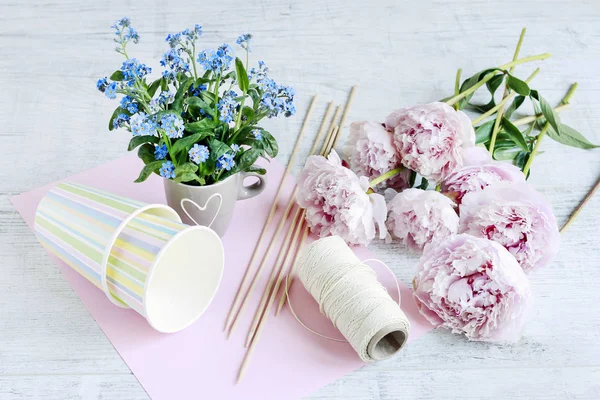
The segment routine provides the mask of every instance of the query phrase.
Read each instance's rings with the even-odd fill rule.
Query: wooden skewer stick
[[[232,321],[241,300],[241,294],[250,276],[249,273],[257,255],[258,255],[258,250],[261,246],[263,240],[277,208],[279,198],[286,179],[293,165],[293,164],[307,127],[318,98],[318,94],[315,94],[310,104],[293,149],[287,166],[281,181],[273,203],[256,245],[237,292],[228,315],[225,326],[226,332]]]
[[[337,141],[341,135],[347,116],[350,109],[352,105],[355,95],[357,87],[357,85],[354,85],[351,90],[350,92],[344,108],[339,125],[339,132],[333,142],[331,146],[329,151],[335,147],[337,143]]]
[[[248,332],[245,345],[247,348],[254,336],[258,326],[265,311],[265,306],[271,294],[271,289],[275,286],[273,297],[276,296],[280,286],[281,272],[285,264],[283,258],[286,254],[286,247],[287,249],[287,254],[291,253],[302,227],[304,220],[305,211],[298,208],[293,218],[293,222],[290,226],[285,240],[270,276],[269,281],[256,311],[254,317],[250,330]],[[335,137],[339,131],[339,127],[337,125],[330,134],[329,140],[326,140],[321,151],[321,155],[325,155],[330,149]],[[298,234],[294,240],[294,244],[288,248],[288,240],[294,230],[295,222],[300,214],[301,216],[297,229]]]
[[[245,309],[249,301],[249,299],[259,279],[263,269],[270,255],[277,238],[282,230],[286,222],[292,207],[295,202],[295,196],[298,188],[294,188],[293,192],[289,200],[283,216],[280,221],[272,238],[263,257],[247,290],[243,298],[240,297],[241,304],[236,312],[233,313],[230,323],[226,329],[226,334],[228,338],[237,326],[237,321],[239,321],[239,317]],[[325,124],[323,121],[318,132],[310,152],[312,154],[315,150],[325,130]],[[325,116],[327,117],[333,104],[330,103]],[[325,122],[328,119],[324,119]]]
[[[600,177],[598,180],[579,205],[575,210],[570,216],[567,221],[560,230],[560,233],[563,233],[566,229],[575,219],[586,204],[600,187]]]
[[[248,366],[256,344],[265,325],[268,317],[268,312],[272,306],[276,297],[279,286],[277,286],[270,295],[266,307],[258,325],[254,336],[250,343],[242,364],[238,373],[236,384],[240,382],[243,377]],[[302,230],[302,223],[299,223],[295,230],[295,234],[285,259],[281,266],[280,273],[283,271],[283,266],[289,263],[291,256],[294,252],[292,251]],[[332,149],[331,148],[328,143],[335,143],[335,138],[332,140],[326,140],[326,143],[323,147],[321,154],[325,154]],[[337,135],[339,131],[339,127],[336,127],[332,133],[332,135]],[[301,210],[301,217],[305,215],[305,210]],[[293,224],[290,228],[290,233],[293,229]],[[279,284],[282,280],[278,279],[277,283]],[[284,277],[280,274],[279,274],[278,278]],[[266,294],[269,291],[265,291]]]
[[[283,290],[281,298],[278,306],[276,312],[276,316],[279,314],[285,303],[287,299],[287,294],[289,291],[291,284],[291,279],[295,273],[295,269],[296,263],[298,257],[301,252],[303,245],[309,233],[309,229],[308,225],[305,225],[301,240],[291,264],[291,269],[288,275],[288,279],[286,284],[287,288]]]

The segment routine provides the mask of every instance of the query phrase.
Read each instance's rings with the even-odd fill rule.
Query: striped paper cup
[[[130,307],[146,318],[151,326],[161,332],[174,332],[184,329],[199,318],[213,299],[221,280],[224,263],[223,247],[219,236],[208,227],[184,225],[174,209],[162,204],[148,204],[71,182],[63,182],[47,193],[38,206],[35,218],[35,231],[43,246],[100,289],[104,291],[111,302],[121,307]]]

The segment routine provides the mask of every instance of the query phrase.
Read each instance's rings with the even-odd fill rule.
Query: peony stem
[[[482,86],[499,73],[502,71],[495,71],[488,74],[476,84],[470,88],[451,98],[446,101],[447,104],[452,106],[457,102],[467,96],[475,92],[478,88]],[[552,56],[548,53],[544,53],[537,55],[531,56],[519,59],[506,64],[500,66],[498,69],[503,70],[514,67],[514,66],[534,61],[544,60]]]
[[[515,96],[516,92],[511,92],[508,96],[504,97],[503,100],[491,109],[484,113],[480,116],[472,121],[473,126],[477,125],[481,121],[490,116],[496,112]],[[526,80],[527,84],[539,73],[540,69],[538,67]]]
[[[598,180],[594,186],[587,194],[583,200],[575,210],[569,217],[565,224],[564,224],[560,230],[560,233],[563,233],[566,229],[575,219],[586,204],[589,201],[600,186],[600,179],[598,179]]]
[[[461,78],[462,70],[460,67],[457,71],[455,81],[455,87],[454,94],[455,96],[459,94],[460,94],[460,82]],[[454,104],[455,111],[459,109],[459,105],[458,102]]]
[[[495,145],[497,136],[504,111],[504,104],[498,108],[498,109],[494,124],[492,131],[491,138],[488,151],[493,155]],[[523,28],[513,57],[513,61],[517,60],[524,37],[526,32],[526,28]],[[507,78],[503,95],[503,99],[507,98],[509,94],[508,78]],[[540,71],[537,69],[528,80],[528,81]],[[514,66],[509,68],[509,74],[514,70]]]
[[[518,127],[519,126],[525,125],[538,120],[542,118],[544,118],[543,114],[538,114],[531,116],[525,117],[512,121],[514,125]],[[553,110],[557,113],[561,112],[569,108],[569,104],[563,104],[559,106],[554,108]]]
[[[404,168],[400,167],[391,170],[375,178],[369,182],[370,189],[371,188],[373,188],[378,184],[382,182],[399,174],[403,169]]]
[[[546,133],[550,128],[550,123],[546,121],[546,123],[536,138],[536,142],[532,151],[530,154],[528,159],[524,167],[523,172],[526,177],[528,173],[534,158],[537,153],[540,146],[541,142],[544,137]],[[573,83],[567,93],[560,102],[564,105],[568,104],[571,98],[578,86],[578,83]]]

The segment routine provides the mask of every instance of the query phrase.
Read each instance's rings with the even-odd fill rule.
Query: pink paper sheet
[[[253,299],[232,337],[227,341],[223,333],[225,318],[268,213],[284,168],[274,160],[267,166],[269,183],[265,191],[255,198],[238,202],[232,224],[223,240],[226,256],[224,277],[216,297],[206,313],[190,328],[176,334],[162,334],[155,331],[134,311],[121,309],[112,305],[102,292],[58,259],[50,255],[80,297],[87,308],[152,399],[274,399],[278,400],[300,398],[364,365],[350,345],[324,340],[306,331],[295,321],[287,308],[276,318],[271,314],[243,381],[235,386],[238,369],[245,353],[243,344],[247,330],[267,280],[270,264],[258,286]],[[150,203],[165,203],[161,178],[153,176],[143,184],[133,184],[142,165],[134,153],[67,179]],[[294,308],[313,329],[330,334],[336,331],[327,320],[319,314],[315,303],[300,284],[293,284],[291,293]],[[10,199],[32,230],[35,211],[40,200],[54,183],[14,197]],[[418,314],[409,287],[402,285],[402,308],[412,322],[409,343],[433,328]],[[366,249],[358,249],[357,253],[361,259],[372,258],[372,254]],[[381,277],[393,293],[390,276],[382,272]],[[293,187],[289,183],[283,192],[288,198]],[[278,215],[282,215],[285,204],[281,204]]]

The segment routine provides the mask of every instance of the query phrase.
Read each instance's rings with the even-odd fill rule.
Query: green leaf
[[[211,135],[211,132],[199,132],[183,138],[176,140],[171,149],[171,154],[176,155],[183,151],[187,154],[193,145],[203,139]]]
[[[235,62],[236,73],[238,84],[239,87],[244,94],[248,92],[249,82],[247,73],[242,62],[237,56]]]
[[[260,155],[260,151],[256,149],[251,148],[244,151],[239,158],[237,162],[237,166],[238,170],[243,171],[247,170],[249,168],[256,162]]]
[[[592,143],[587,139],[583,135],[573,128],[567,125],[560,123],[560,133],[556,132],[553,127],[550,127],[547,132],[547,135],[554,140],[560,143],[570,146],[583,149],[591,149],[600,147],[600,146]]]
[[[271,158],[275,158],[277,156],[279,148],[278,149],[278,144],[276,140],[268,131],[262,130],[262,137],[261,141],[263,142],[263,147],[265,151]]]
[[[249,172],[254,172],[259,174],[260,175],[265,175],[266,173],[266,169],[259,167],[253,165],[245,170]]]
[[[208,91],[204,91],[200,93],[201,98],[207,102],[208,104],[212,104],[216,103],[217,99],[217,98],[214,93],[212,93]]]
[[[554,130],[560,134],[559,121],[558,115],[554,111],[551,105],[536,91],[532,89],[531,93],[531,97],[538,100],[541,111],[547,121],[551,126]]]
[[[198,108],[202,109],[210,115],[213,116],[215,115],[215,109],[200,98],[198,97],[192,96],[194,97],[189,97],[184,100],[184,103],[189,105],[190,106],[198,107]]]
[[[171,109],[181,113],[182,108],[184,97],[192,83],[194,82],[194,78],[186,78],[181,84],[177,91],[173,102],[171,105]]]
[[[159,138],[155,136],[147,135],[143,135],[145,136],[134,136],[130,141],[128,147],[128,151],[132,151],[133,150],[142,144],[147,143],[159,144]]]
[[[110,131],[111,131],[115,129],[113,123],[113,122],[118,115],[120,114],[124,114],[130,116],[131,116],[131,113],[126,109],[119,107],[117,107],[114,111],[110,119],[109,120],[108,126]]]
[[[124,76],[122,71],[120,70],[116,70],[110,77],[110,79],[114,81],[122,81],[124,80]]]
[[[138,178],[134,181],[137,183],[143,182],[144,181],[154,172],[158,171],[162,165],[164,161],[160,160],[162,161],[154,161],[147,164],[144,167],[140,173]]]
[[[148,88],[148,93],[151,98],[154,97],[155,94],[159,86],[160,87],[163,79],[161,78],[160,78],[152,82],[152,83]]]
[[[490,79],[486,84],[486,86],[491,94],[493,96],[499,87],[502,83],[504,79],[504,74],[499,74]]]
[[[496,160],[514,160],[514,158],[522,151],[517,147],[509,147],[499,146],[494,148],[494,152],[493,157]]]
[[[464,81],[461,86],[459,92],[461,93],[471,88],[486,76],[486,75],[499,69],[496,68],[490,68],[492,69],[487,69],[479,72]],[[473,93],[470,94],[460,101],[466,105],[473,96]]]
[[[147,164],[152,163],[150,162],[156,161],[155,154],[154,156],[155,149],[154,145],[147,143],[141,146],[138,150],[138,157],[143,160],[144,163]]]
[[[429,184],[428,180],[422,176],[420,185],[417,186],[418,189],[426,190]]]
[[[176,176],[175,180],[173,181],[177,183],[184,182],[196,181],[200,182],[200,178],[194,173],[183,173],[183,174]]]
[[[511,122],[507,119],[503,117],[502,120],[502,126],[505,132],[515,144],[517,144],[524,152],[529,152],[529,148],[525,140],[521,131]]]
[[[211,152],[210,156],[212,160],[216,161],[219,157],[228,152],[232,151],[232,149],[227,144],[216,139],[211,139],[208,141]]]
[[[491,139],[491,135],[493,128],[495,120],[490,120],[477,127],[475,131],[476,137],[476,144],[478,144],[485,143]]]
[[[529,160],[530,153],[526,152],[519,152],[515,158],[514,157],[513,164],[516,166],[520,169],[523,170],[524,167],[527,162],[528,158]]]
[[[195,164],[191,162],[188,162],[183,164],[176,167],[175,170],[175,174],[178,175],[186,173],[194,173],[199,170],[198,169],[198,165]]]
[[[507,80],[507,84],[509,88],[513,90],[520,95],[524,96],[528,96],[529,95],[531,91],[527,83],[516,77],[510,74],[508,74]]]
[[[185,123],[184,127],[186,131],[193,133],[212,131],[215,127],[215,123],[211,118],[206,118],[198,122]]]
[[[507,119],[511,119],[510,118],[515,111],[522,105],[525,99],[525,96],[517,95],[513,100],[511,104],[504,112],[504,115]]]
[[[242,115],[246,117],[246,121],[251,121],[254,119],[255,115],[253,108],[245,106],[242,110]]]

